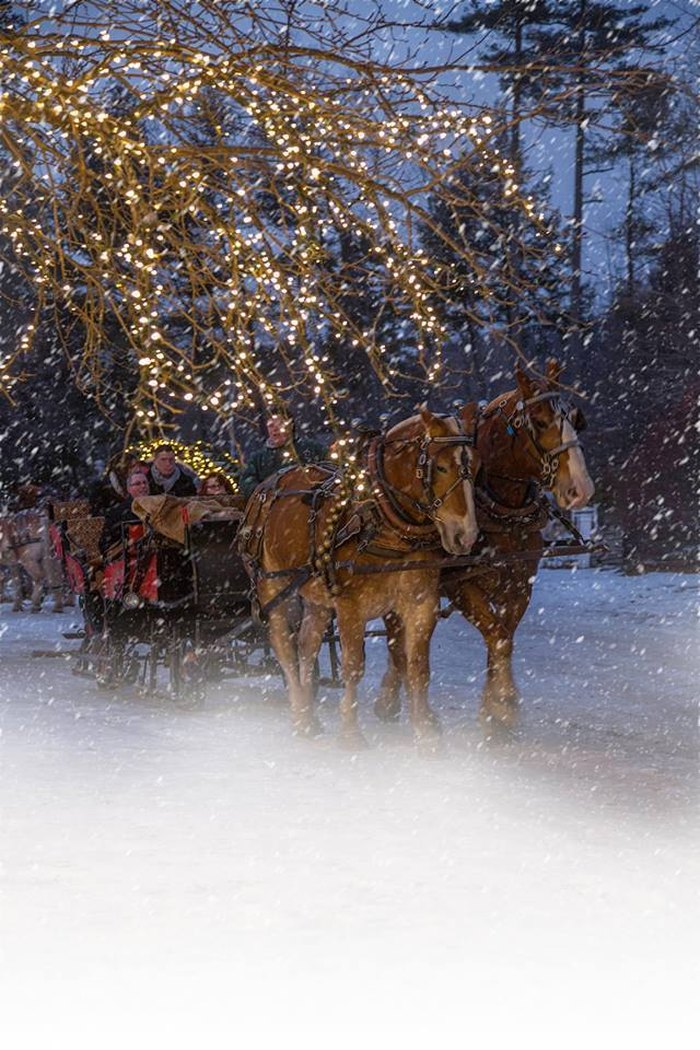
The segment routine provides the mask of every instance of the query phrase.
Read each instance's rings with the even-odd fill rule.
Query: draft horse
[[[0,559],[9,567],[14,583],[14,611],[22,611],[22,569],[28,574],[32,582],[31,611],[37,614],[40,610],[45,587],[53,593],[53,612],[63,612],[63,577],[61,565],[54,556],[48,532],[48,516],[45,510],[33,506],[0,520]]]
[[[534,580],[543,548],[542,531],[549,517],[548,503],[541,490],[551,490],[559,507],[568,510],[584,507],[595,493],[577,434],[586,425],[581,410],[567,404],[558,382],[563,367],[550,358],[543,379],[529,377],[520,368],[516,369],[517,388],[495,398],[486,407],[464,406],[461,418],[473,421],[475,447],[480,464],[475,491],[479,537],[472,554],[484,556],[484,564],[442,572],[439,591],[479,630],[487,646],[487,669],[481,704],[481,719],[487,723],[513,728],[516,720],[519,695],[511,672],[514,634],[530,602]],[[405,674],[402,629],[395,616],[387,618],[390,660],[374,710],[382,720],[394,720],[400,712],[400,686]],[[488,565],[487,560],[502,557],[502,564]]]
[[[340,706],[342,742],[354,747],[364,742],[358,725],[357,688],[364,671],[364,637],[367,621],[393,613],[402,627],[405,649],[405,677],[412,723],[417,739],[435,737],[440,726],[428,703],[430,641],[439,610],[439,562],[443,553],[466,555],[476,539],[477,531],[472,481],[474,456],[469,437],[456,418],[432,415],[424,405],[418,414],[395,425],[385,436],[373,437],[363,458],[369,491],[348,491],[340,472],[322,466],[290,467],[259,485],[248,502],[240,533],[240,550],[252,579],[260,610],[269,623],[270,639],[288,686],[294,731],[313,736],[320,728],[313,709],[313,677],[316,658],[331,616],[335,613],[342,652],[344,691]],[[299,629],[294,629],[293,605],[297,595],[302,598],[302,617]]]

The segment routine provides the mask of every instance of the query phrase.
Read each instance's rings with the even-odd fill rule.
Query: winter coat
[[[147,476],[151,495],[157,495],[166,494],[178,497],[188,497],[196,495],[196,485],[194,476],[185,470],[182,465],[178,464],[180,475],[171,487],[167,490],[157,482],[153,475],[152,470],[149,469]]]
[[[289,444],[275,448],[266,445],[248,457],[246,464],[239,481],[239,491],[247,499],[259,484],[285,466],[299,462],[307,464],[321,461],[328,456],[326,446],[311,439],[301,437],[293,442],[296,455]]]
[[[120,541],[123,535],[122,526],[128,524],[141,524],[140,520],[132,508],[132,498],[128,497],[119,504],[108,509],[104,515],[105,519],[104,526],[99,542],[100,551],[105,554],[109,548]]]

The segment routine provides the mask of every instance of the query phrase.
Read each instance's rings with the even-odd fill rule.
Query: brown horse
[[[502,565],[443,571],[439,590],[480,631],[487,646],[487,675],[482,697],[481,719],[508,727],[514,726],[519,697],[512,673],[513,636],[530,602],[534,579],[543,548],[542,531],[548,519],[547,505],[539,486],[552,490],[559,507],[573,509],[585,506],[594,494],[577,434],[584,424],[582,412],[565,404],[558,383],[561,367],[553,360],[548,362],[544,379],[534,379],[516,369],[517,389],[498,397],[474,415],[475,406],[464,406],[463,416],[474,420],[474,439],[481,466],[474,486],[480,535],[473,554],[504,559]],[[392,617],[387,619],[390,660],[374,710],[383,721],[397,718],[400,710],[400,685],[405,674],[401,625]]]
[[[48,516],[46,511],[36,507],[22,510],[0,521],[0,558],[9,568],[14,582],[14,600],[13,611],[22,611],[22,570],[26,571],[32,582],[31,611],[36,613],[40,611],[45,588],[52,591],[53,597],[53,612],[63,612],[63,574],[61,564],[54,556],[48,533]]]
[[[357,720],[357,686],[364,672],[364,634],[367,621],[393,612],[403,626],[406,652],[406,679],[412,723],[417,737],[433,736],[440,728],[428,702],[430,639],[435,626],[439,602],[437,568],[376,572],[389,563],[434,564],[443,550],[456,555],[468,553],[477,535],[473,497],[471,441],[455,419],[433,416],[424,406],[419,414],[394,426],[384,438],[374,438],[367,452],[366,468],[371,490],[365,494],[358,488],[344,496],[342,475],[321,466],[295,467],[279,473],[259,486],[249,500],[241,530],[241,551],[254,583],[261,611],[269,617],[270,639],[286,678],[296,733],[313,734],[319,728],[313,710],[313,670],[322,639],[333,612],[336,616],[342,654],[345,689],[340,707],[342,740],[353,746],[363,743]],[[302,599],[303,616],[298,632],[294,631],[291,605],[297,592]]]

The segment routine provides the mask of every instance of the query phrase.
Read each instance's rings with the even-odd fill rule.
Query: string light
[[[498,136],[491,114],[467,115],[419,75],[382,66],[350,48],[327,43],[323,64],[314,62],[306,49],[266,41],[263,12],[248,11],[248,26],[232,34],[216,0],[203,0],[198,18],[207,31],[207,50],[197,38],[182,0],[98,0],[89,6],[38,19],[0,36],[1,147],[13,164],[0,211],[0,230],[9,239],[15,261],[37,293],[37,314],[59,303],[82,326],[85,341],[70,363],[79,382],[104,401],[109,395],[108,318],[125,339],[136,379],[131,407],[143,431],[157,436],[187,403],[225,417],[259,403],[275,405],[300,392],[320,403],[333,426],[343,378],[334,373],[322,346],[332,342],[368,356],[377,377],[391,391],[396,373],[377,325],[358,325],[346,303],[346,289],[359,279],[356,259],[346,263],[333,250],[345,237],[362,246],[375,298],[407,324],[428,383],[439,379],[446,332],[439,313],[447,282],[415,241],[415,228],[425,223],[462,261],[473,277],[473,292],[487,311],[497,284],[515,299],[521,291],[516,273],[495,273],[476,247],[454,240],[430,218],[428,196],[442,194],[447,204],[463,205],[456,177],[466,169],[501,179],[503,196],[541,240],[533,247],[522,239],[521,254],[548,251],[550,230],[530,198],[522,196],[511,164],[489,145]],[[0,390],[10,393],[39,325],[28,326],[15,350],[0,362]],[[480,219],[498,234],[498,219],[484,209]],[[158,28],[165,23],[174,35],[165,40]]]
[[[146,462],[152,461],[156,450],[161,444],[166,444],[172,448],[177,460],[193,470],[200,479],[215,473],[224,475],[236,492],[239,465],[235,459],[222,450],[212,448],[200,440],[188,445],[178,440],[159,438],[132,444],[125,451]]]

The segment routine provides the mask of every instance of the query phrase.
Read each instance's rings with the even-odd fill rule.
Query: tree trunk
[[[515,27],[513,64],[515,69],[511,84],[512,97],[511,104],[510,160],[514,171],[514,177],[519,186],[521,179],[521,135],[520,131],[522,90],[520,75],[522,59],[523,30],[522,23],[518,21]],[[509,265],[515,281],[520,271],[519,249],[518,244],[521,227],[517,211],[513,208],[510,219]],[[522,333],[518,301],[509,303],[507,310],[509,333],[517,351],[522,351]]]
[[[575,148],[574,199],[572,241],[572,276],[570,309],[571,315],[571,330],[567,340],[573,364],[579,364],[581,359],[582,341],[582,249],[583,227],[583,195],[586,100],[584,68],[585,64],[585,47],[586,43],[584,21],[587,5],[586,0],[581,0],[579,11],[579,38],[577,52],[580,65],[576,96],[575,121]]]
[[[627,292],[631,301],[635,298],[636,282],[634,251],[635,247],[634,238],[634,204],[636,188],[634,157],[630,155],[629,162],[629,175],[628,196],[625,220],[625,236],[627,279]]]

